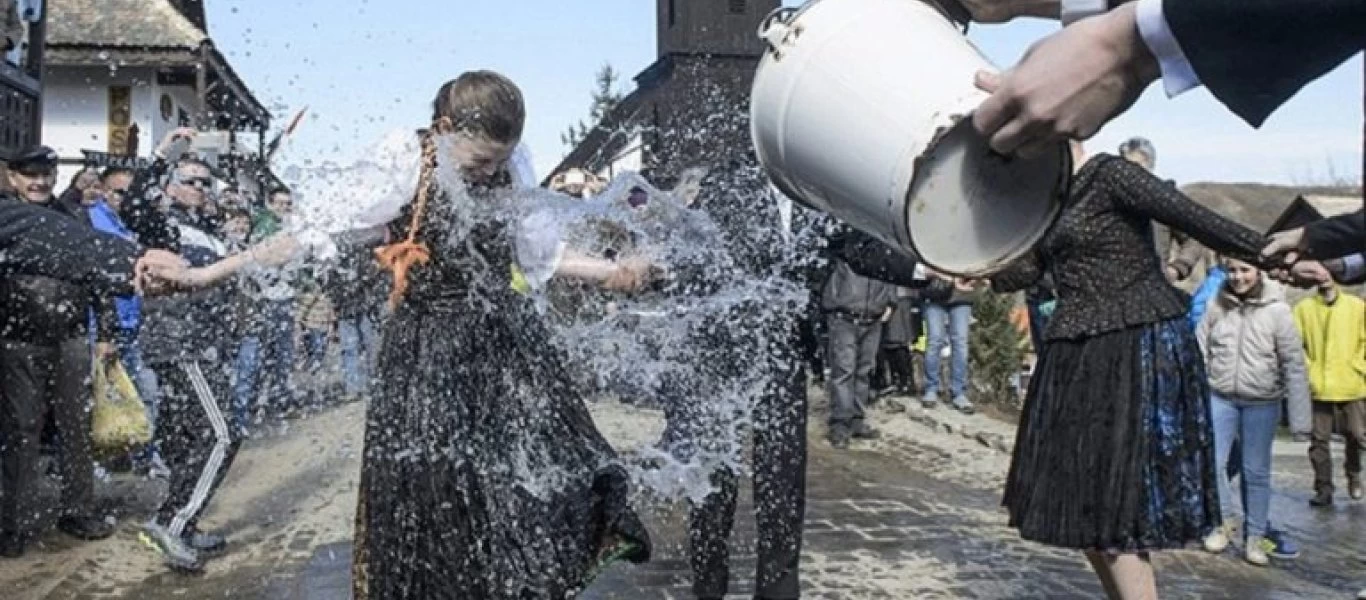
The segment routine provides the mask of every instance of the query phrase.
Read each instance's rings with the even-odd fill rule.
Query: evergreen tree
[[[581,120],[567,129],[561,136],[562,142],[569,147],[573,148],[582,142],[592,130],[599,126],[602,122],[621,101],[624,96],[616,87],[620,76],[609,64],[605,64],[596,74],[596,86],[592,96],[592,100],[588,122]]]
[[[1020,372],[1024,354],[1023,344],[1024,336],[1011,321],[1011,312],[1016,303],[1014,294],[999,294],[985,289],[974,306],[974,323],[969,336],[969,355],[974,388],[979,393],[978,401],[1018,409],[1020,397],[1012,386]]]

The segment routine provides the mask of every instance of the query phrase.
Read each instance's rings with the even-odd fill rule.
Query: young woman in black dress
[[[1195,334],[1184,320],[1190,299],[1168,283],[1152,242],[1154,220],[1184,232],[1216,251],[1253,260],[1266,243],[1265,238],[1202,207],[1133,162],[1101,154],[1082,164],[1079,145],[1074,147],[1078,168],[1064,212],[1037,249],[992,279],[996,291],[1022,291],[1049,274],[1055,286],[1058,306],[1048,324],[1037,370],[1027,393],[1004,498],[1011,522],[1025,539],[1085,551],[1111,598],[1127,600],[1157,598],[1156,584],[1149,557],[1151,551],[1179,548],[1201,539],[1222,522],[1217,494],[1208,382]]]
[[[353,588],[355,599],[421,599],[556,600],[571,597],[592,579],[598,566],[617,558],[640,562],[649,558],[648,534],[627,503],[628,479],[611,448],[597,430],[531,299],[513,289],[513,274],[530,266],[518,263],[516,220],[498,211],[498,190],[514,185],[507,162],[521,133],[524,110],[520,93],[512,82],[495,73],[473,72],[445,85],[436,99],[434,126],[422,138],[423,162],[416,198],[390,226],[390,240],[402,240],[381,249],[378,256],[395,274],[394,311],[382,334],[376,393],[368,409],[355,538]],[[631,289],[646,270],[642,265],[588,259],[560,250],[546,271]],[[469,186],[456,190],[438,184],[440,161],[449,160]]]

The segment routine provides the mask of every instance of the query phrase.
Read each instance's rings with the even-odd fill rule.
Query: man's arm
[[[160,188],[162,181],[169,169],[169,162],[158,157],[147,167],[137,170],[126,194],[120,216],[128,229],[133,232],[139,243],[149,247],[165,249],[179,253],[179,237],[158,204],[162,199]]]
[[[1139,0],[1140,25],[1145,41],[1152,48],[1159,32],[1145,28],[1144,12],[1155,12],[1167,24],[1180,53],[1187,57],[1192,74],[1223,104],[1254,127],[1259,127],[1271,113],[1306,85],[1361,51],[1366,42],[1366,2],[1356,0]],[[1171,75],[1163,63],[1163,78],[1171,92]]]
[[[1366,283],[1366,255],[1361,253],[1334,259],[1328,259],[1321,262],[1333,279],[1341,285],[1354,285]]]
[[[1308,255],[1317,258],[1333,258],[1366,251],[1366,219],[1362,210],[1314,222],[1305,227],[1303,245]]]
[[[1042,151],[1063,138],[1088,139],[1104,124],[1128,109],[1150,83],[1161,76],[1171,95],[1202,84],[1233,111],[1254,126],[1259,126],[1267,115],[1304,86],[1360,50],[1366,37],[1366,2],[1354,0],[1138,0],[1092,18],[1083,19],[1033,45],[1019,64],[1002,74],[979,73],[979,87],[992,94],[974,114],[974,124],[998,152],[1028,154]]]
[[[870,235],[845,226],[843,231],[832,236],[829,245],[829,250],[832,256],[847,263],[856,274],[890,284],[907,287],[917,287],[921,284],[915,277],[916,258],[886,244]]]
[[[48,209],[32,206],[10,198],[0,198],[0,272],[41,275],[92,287],[103,293],[120,295],[134,293],[134,266],[143,252],[138,246],[115,236],[94,231]]]

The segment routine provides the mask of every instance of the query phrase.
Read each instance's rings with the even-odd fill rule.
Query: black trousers
[[[225,416],[224,406],[229,406],[231,397],[223,365],[210,365],[196,361],[181,361],[152,366],[160,383],[162,395],[157,421],[163,459],[171,472],[168,496],[156,513],[157,522],[178,536],[197,526],[197,521],[230,468],[241,442],[234,438]]]
[[[89,515],[93,510],[93,465],[90,442],[91,367],[92,355],[89,342],[78,338],[50,347],[5,340],[0,343],[0,440],[0,534],[27,537],[36,534],[36,527],[47,510],[38,494],[43,476],[40,461],[40,444],[45,425],[50,418],[57,431],[62,483],[62,509],[65,515]]]
[[[683,410],[683,406],[705,405],[712,389],[722,389],[754,374],[753,366],[761,363],[766,383],[761,394],[752,402],[753,482],[757,540],[756,598],[788,600],[800,597],[799,568],[805,507],[807,402],[802,358],[798,342],[801,336],[799,314],[763,315],[764,323],[756,326],[753,316],[764,307],[751,307],[720,321],[692,341],[705,345],[695,372],[701,375],[690,383],[675,379],[666,384],[666,394],[676,397],[664,400],[667,424],[663,444],[684,455],[704,444],[717,433],[708,431],[711,412]],[[734,471],[722,468],[710,475],[716,491],[691,507],[689,523],[690,560],[694,578],[694,592],[698,598],[720,598],[726,595],[729,578],[729,539],[734,523],[739,485]],[[772,348],[768,355],[754,356],[755,348]],[[757,343],[756,331],[775,344]]]
[[[873,372],[877,363],[882,333],[882,323],[875,319],[861,319],[846,314],[832,312],[827,315],[827,323],[829,334],[827,355],[829,359],[830,373],[826,386],[830,404],[829,423],[831,427],[853,427],[864,420],[864,407],[872,398],[871,387]]]
[[[913,392],[915,387],[913,358],[909,347],[902,345],[888,347],[883,345],[878,354],[878,364],[873,377],[873,384],[876,389],[894,388],[902,392]]]

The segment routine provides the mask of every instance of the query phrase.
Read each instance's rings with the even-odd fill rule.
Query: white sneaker
[[[1217,554],[1225,551],[1230,544],[1229,535],[1225,526],[1219,526],[1203,540],[1203,547],[1208,552]]]
[[[1366,600],[1366,589],[1362,589],[1357,595],[1357,599],[1360,600]]]
[[[1244,557],[1248,563],[1258,566],[1266,566],[1271,562],[1262,545],[1262,537],[1254,536],[1247,539]]]

